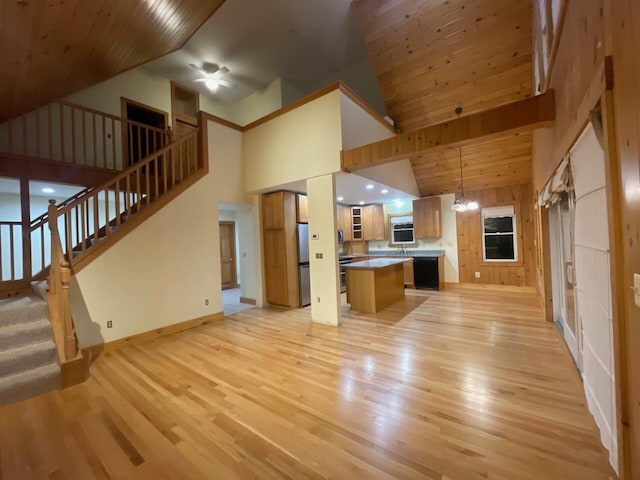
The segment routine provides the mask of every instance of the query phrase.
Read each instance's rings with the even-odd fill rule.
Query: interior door
[[[235,222],[223,222],[219,222],[220,240],[221,275],[222,289],[236,288],[237,284],[236,273],[235,230]]]
[[[564,296],[561,310],[564,321],[564,327],[563,334],[566,342],[577,366],[582,371],[582,360],[581,356],[582,346],[582,340],[580,320],[576,313],[576,304],[574,256],[574,241],[575,193],[571,192],[562,192],[559,207],[560,250],[561,280],[563,284]]]

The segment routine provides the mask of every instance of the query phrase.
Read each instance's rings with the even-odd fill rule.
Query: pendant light
[[[451,210],[458,212],[464,212],[468,210],[472,211],[476,210],[480,207],[477,202],[472,200],[471,201],[465,200],[464,192],[463,179],[463,167],[461,149],[461,145],[459,148],[460,180],[461,198],[455,200],[451,206]],[[457,107],[455,112],[459,119],[459,117],[462,112],[462,107]]]

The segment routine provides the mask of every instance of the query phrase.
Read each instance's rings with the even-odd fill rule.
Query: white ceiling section
[[[193,63],[199,66],[206,62],[228,67],[231,72],[223,78],[237,85],[233,88],[221,87],[212,97],[221,104],[232,105],[254,92],[262,90],[279,77],[292,84],[304,95],[340,78],[340,71],[353,77],[351,82],[347,81],[354,90],[366,92],[366,100],[375,107],[383,104],[372,68],[353,70],[354,65],[366,63],[370,66],[363,38],[349,0],[227,0],[198,30],[181,50],[147,64],[146,68],[153,73],[172,79],[203,94],[211,95],[203,83],[193,81],[201,75],[187,64]]]
[[[39,196],[55,198],[67,198],[72,196],[85,188],[86,187],[50,182],[29,181],[29,186],[30,194],[34,196]],[[0,178],[0,193],[20,194],[20,183],[17,179],[4,178]],[[50,188],[55,191],[52,193],[47,193],[42,191],[43,188]]]

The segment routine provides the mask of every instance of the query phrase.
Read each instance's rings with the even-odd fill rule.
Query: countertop
[[[340,260],[353,259],[355,260],[359,257],[375,257],[420,258],[436,258],[445,256],[445,250],[410,250],[405,253],[401,254],[394,250],[382,250],[380,251],[373,251],[367,254],[345,255],[340,256]]]
[[[347,269],[373,269],[384,268],[390,266],[407,262],[407,257],[403,258],[379,258],[351,263],[342,266]]]

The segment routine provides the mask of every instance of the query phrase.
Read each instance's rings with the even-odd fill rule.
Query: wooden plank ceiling
[[[169,53],[181,47],[206,19],[212,15],[225,0],[147,0],[141,1],[119,0],[3,0],[0,4],[0,47],[3,59],[0,69],[0,122],[7,119],[110,78],[122,72]]]
[[[475,113],[526,98],[533,94],[532,73],[532,6],[530,1],[493,0],[355,0],[356,13],[361,25],[371,60],[388,113],[402,131],[407,132],[454,118],[457,105],[463,107],[463,116]],[[463,148],[473,188],[496,187],[508,181],[530,182],[531,135],[523,134]],[[445,159],[458,156],[457,149],[411,159],[421,195],[455,192],[460,182],[459,168],[430,172],[431,167],[449,163]],[[527,167],[526,171],[511,174],[500,171],[501,159],[507,171],[513,164],[511,152],[518,149],[518,168]],[[491,156],[479,156],[483,151],[491,151]],[[528,156],[529,166],[521,159]]]

